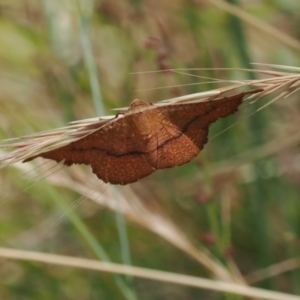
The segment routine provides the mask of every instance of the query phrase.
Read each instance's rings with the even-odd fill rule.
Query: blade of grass
[[[94,57],[92,49],[92,44],[89,35],[89,25],[91,20],[91,16],[84,14],[82,8],[82,4],[80,0],[75,0],[80,22],[80,35],[84,52],[84,56],[89,75],[93,101],[95,109],[98,115],[102,116],[104,113],[103,99],[101,95],[101,90],[98,77],[97,68]],[[129,243],[126,228],[126,222],[121,210],[116,210],[115,212],[120,244],[123,261],[124,264],[131,264],[131,259]],[[130,281],[131,288],[125,287],[128,293],[130,289],[130,294],[127,294],[128,299],[136,299],[136,295],[132,285],[133,278],[131,279],[127,278],[128,281]],[[116,201],[118,201],[117,198],[116,196]]]
[[[103,99],[101,93],[101,89],[99,84],[97,68],[94,57],[92,47],[91,41],[89,35],[91,16],[83,13],[81,1],[79,0],[75,0],[79,18],[80,36],[82,44],[83,51],[84,57],[85,62],[89,77],[92,94],[93,104],[94,102],[94,107],[98,116],[102,116],[105,115],[105,110],[103,104]]]
[[[61,207],[65,214],[72,223],[77,230],[84,239],[89,247],[99,260],[103,260],[104,261],[109,262],[110,260],[108,255],[97,239],[92,235],[90,231],[82,221],[75,211],[70,209],[69,205],[65,201],[59,194],[56,190],[47,184],[46,183],[45,188],[54,200],[59,207]],[[126,298],[132,300],[136,298],[131,290],[124,281],[122,277],[118,276],[115,276],[115,280],[120,289]]]
[[[45,253],[12,249],[2,247],[0,250],[0,256],[4,258],[40,262],[50,264],[55,264],[59,265],[100,271],[128,275],[164,282],[201,288],[216,291],[229,293],[251,297],[256,297],[261,299],[278,300],[300,300],[300,297],[289,294],[240,285],[232,283],[226,283],[221,281],[205,279],[204,278],[172,273],[161,271],[148,269],[137,267],[120,265],[111,263],[105,263],[93,260]]]

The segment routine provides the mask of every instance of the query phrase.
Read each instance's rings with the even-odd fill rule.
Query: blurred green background
[[[166,0],[157,1],[135,0],[81,0],[42,1],[28,0],[0,1],[0,137],[4,139],[60,127],[71,121],[115,113],[110,109],[127,106],[135,98],[154,102],[185,94],[209,90],[219,86],[196,77],[203,76],[228,80],[258,78],[251,73],[216,70],[198,71],[184,71],[194,76],[169,72],[146,72],[180,68],[249,68],[249,62],[268,63],[299,66],[300,35],[299,18],[300,0],[252,1],[227,1],[240,7],[238,13],[218,1]],[[211,140],[199,156],[186,165],[157,172],[131,186],[131,191],[148,211],[173,225],[175,229],[193,244],[199,253],[210,252],[212,259],[231,273],[254,286],[300,295],[300,271],[295,260],[285,273],[284,265],[276,266],[277,274],[262,278],[252,272],[299,257],[300,245],[300,138],[285,144],[288,137],[299,130],[300,101],[297,93],[290,97],[272,105]],[[88,190],[92,179],[104,196],[110,188],[98,181],[89,168],[74,166],[57,171],[43,167],[33,181],[30,171],[35,166],[28,164],[18,168],[10,167],[1,170],[0,177],[1,188],[0,231],[1,246],[112,261],[177,273],[211,278],[215,275],[180,246],[159,235],[160,230],[164,231],[164,222],[145,225],[147,215],[130,213],[119,214],[88,199],[70,211],[70,208],[80,196],[78,192],[79,181]],[[0,259],[0,299],[188,299],[245,299],[241,297],[146,280],[118,277],[106,273]],[[239,113],[211,126],[210,135],[215,135],[247,113],[245,109]],[[124,196],[130,205],[132,200],[125,188],[115,188],[107,201]],[[55,178],[68,178],[70,187],[63,187],[50,182]],[[84,172],[80,178],[77,172]]]

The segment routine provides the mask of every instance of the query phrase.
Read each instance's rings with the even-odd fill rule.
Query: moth
[[[63,161],[64,165],[81,164],[90,165],[94,173],[102,180],[107,183],[125,185],[136,181],[160,169],[169,168],[187,163],[192,159],[202,150],[208,139],[209,126],[220,118],[224,118],[236,112],[245,95],[257,93],[259,90],[253,90],[226,97],[214,98],[201,102],[164,104],[160,105],[152,104],[136,99],[125,112],[117,114],[115,118],[101,121],[80,130],[88,132],[80,138],[63,146],[28,157],[22,161],[26,162],[41,157],[59,162]]]

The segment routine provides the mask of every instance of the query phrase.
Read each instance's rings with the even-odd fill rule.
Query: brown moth
[[[181,165],[187,163],[202,150],[207,141],[209,126],[218,119],[226,117],[236,112],[245,95],[257,93],[258,89],[237,94],[232,96],[217,98],[203,102],[166,104],[159,106],[153,105],[137,99],[133,101],[127,111],[117,114],[115,118],[99,123],[99,127],[91,133],[78,140],[61,147],[32,156],[23,161],[29,161],[37,157],[55,160],[57,162],[64,161],[64,165],[81,164],[91,165],[93,172],[102,180],[109,183],[125,185],[136,181],[152,173],[157,170]]]

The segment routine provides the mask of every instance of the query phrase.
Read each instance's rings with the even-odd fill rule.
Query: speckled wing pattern
[[[54,160],[58,162],[64,160],[65,165],[80,164],[91,165],[94,173],[105,182],[116,184],[126,184],[134,182],[150,174],[156,170],[181,165],[188,162],[200,152],[207,141],[208,129],[210,124],[235,112],[242,101],[244,95],[251,92],[246,92],[232,96],[199,103],[181,104],[174,104],[162,106],[150,105],[146,103],[136,111],[131,107],[124,114],[109,121],[91,134],[79,140],[57,149],[42,153],[37,156]],[[146,135],[139,127],[148,129]]]
[[[205,102],[186,104],[173,105],[160,108],[160,112],[163,116],[162,121],[163,129],[161,130],[159,152],[159,158],[158,169],[166,168],[184,164],[188,162],[198,154],[203,148],[207,141],[208,131],[210,125],[219,119],[227,116],[236,112],[244,96],[247,92],[232,96]]]
[[[69,166],[73,164],[84,164],[91,165],[93,171],[99,178],[105,182],[109,182],[113,184],[125,184],[133,182],[150,174],[155,170],[147,163],[143,155],[140,155],[131,131],[128,120],[124,118],[115,119],[108,123],[92,134],[82,139],[60,148],[38,155],[44,158],[52,159],[58,162],[64,160],[64,164]]]

